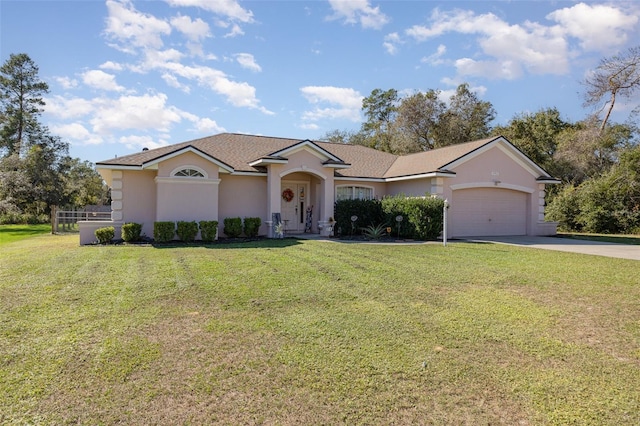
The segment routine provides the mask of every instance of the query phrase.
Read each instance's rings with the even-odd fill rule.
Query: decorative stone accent
[[[122,200],[123,196],[122,187],[123,189],[123,184],[122,179],[123,175],[122,171],[112,171],[112,180],[111,207],[112,211],[111,216],[112,221],[121,221],[123,218],[123,204]]]

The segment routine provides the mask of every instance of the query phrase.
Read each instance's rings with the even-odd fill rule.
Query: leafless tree
[[[618,97],[631,97],[640,86],[640,46],[636,46],[628,49],[626,53],[603,59],[593,73],[585,79],[584,83],[587,89],[585,96],[585,106],[591,106],[598,105],[603,99],[608,97],[602,108],[606,113],[600,127],[601,132],[605,127]]]

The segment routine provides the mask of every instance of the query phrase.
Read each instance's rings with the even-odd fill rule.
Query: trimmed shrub
[[[170,221],[160,221],[158,222],[154,222],[154,240],[157,242],[168,242],[173,240],[175,232],[175,223]]]
[[[244,233],[247,237],[251,238],[258,237],[259,229],[261,225],[261,219],[258,217],[248,217],[244,219]]]
[[[202,241],[206,242],[210,242],[214,241],[217,235],[218,227],[218,221],[200,221],[199,224],[201,235]]]
[[[122,239],[126,242],[134,242],[140,240],[142,229],[142,224],[134,223],[126,223],[122,225]]]
[[[179,239],[185,242],[193,242],[198,232],[198,224],[194,221],[178,221],[177,226],[176,233]]]
[[[334,217],[336,222],[334,226],[334,232],[337,236],[339,231],[343,235],[360,234],[362,230],[372,226],[374,227],[385,221],[382,209],[382,205],[380,200],[365,200],[355,199],[353,200],[339,200],[335,202]],[[355,224],[350,220],[354,214],[358,218]]]
[[[115,231],[114,227],[102,227],[104,228],[99,228],[95,230],[95,235],[97,239],[99,244],[105,244],[110,243],[113,239],[115,235]]]
[[[436,239],[442,231],[444,201],[439,198],[427,196],[423,197],[407,197],[402,195],[391,197],[386,197],[381,200],[338,200],[335,205],[336,230],[341,230],[342,235],[359,234],[366,230],[372,231],[382,223],[393,228],[391,235],[398,236],[398,227],[400,227],[399,237],[426,240]],[[355,215],[358,218],[354,225],[350,218]],[[397,216],[403,216],[401,223],[396,221]]]
[[[444,201],[440,198],[428,196],[424,197],[410,197],[408,198],[402,195],[391,197],[387,197],[382,200],[382,207],[385,217],[384,222],[388,223],[393,229],[392,234],[397,235],[399,225],[401,237],[418,239],[423,240],[432,240],[437,239],[442,230],[443,224],[443,215]],[[403,220],[399,223],[395,220],[398,215],[403,216]]]
[[[224,218],[224,226],[223,231],[226,236],[230,238],[236,238],[240,236],[242,232],[242,219],[239,217],[232,218]]]

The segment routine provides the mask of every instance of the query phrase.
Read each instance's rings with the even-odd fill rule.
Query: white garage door
[[[452,237],[489,236],[518,235],[526,235],[527,211],[527,193],[505,189],[493,188],[474,188],[454,191],[449,215]]]

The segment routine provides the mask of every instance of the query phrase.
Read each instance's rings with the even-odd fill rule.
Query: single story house
[[[143,224],[143,233],[152,237],[154,221],[219,220],[221,234],[223,219],[229,217],[261,217],[260,235],[275,236],[273,219],[278,213],[288,233],[308,231],[328,235],[335,201],[344,198],[379,198],[389,195],[423,196],[430,194],[447,199],[450,206],[447,232],[449,237],[512,235],[554,235],[557,223],[544,221],[545,185],[560,183],[504,138],[500,136],[408,155],[395,155],[356,145],[228,133],[211,136],[98,162],[96,168],[111,189],[111,222],[85,222],[80,224],[80,244],[95,242],[94,231],[100,226],[115,226],[117,238],[123,223],[134,222]]]

